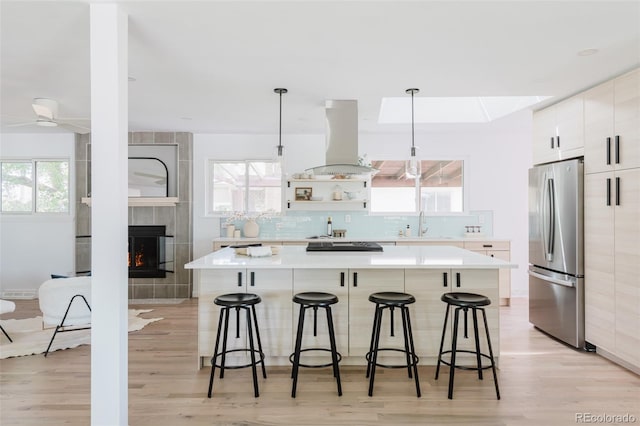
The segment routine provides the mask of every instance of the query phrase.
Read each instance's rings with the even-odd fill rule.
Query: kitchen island
[[[343,356],[342,364],[351,365],[366,365],[364,356],[369,347],[374,306],[367,298],[372,293],[382,291],[399,291],[413,294],[417,301],[410,306],[414,338],[421,365],[436,364],[446,305],[439,300],[443,293],[454,291],[476,292],[488,296],[494,303],[486,309],[495,355],[499,355],[498,270],[516,267],[511,263],[456,247],[444,246],[385,246],[383,252],[307,252],[303,246],[281,246],[277,255],[265,257],[250,257],[237,254],[233,248],[225,248],[188,263],[185,268],[194,270],[194,280],[199,286],[198,321],[198,366],[208,365],[213,352],[219,309],[213,302],[216,297],[224,293],[247,292],[258,294],[263,302],[256,307],[262,342],[268,365],[287,365],[292,351],[298,313],[292,301],[293,294],[304,291],[324,291],[338,295],[339,302],[333,309],[338,350]],[[302,346],[327,346],[326,321],[321,317],[318,321],[317,337],[308,332]],[[391,337],[391,324],[386,322],[380,346],[402,346],[400,332]],[[244,339],[229,338],[228,348],[244,347]],[[474,339],[466,339],[460,346],[465,349],[472,346]],[[241,317],[241,327],[245,326]]]

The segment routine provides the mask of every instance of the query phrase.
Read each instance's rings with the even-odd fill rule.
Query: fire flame
[[[144,258],[144,246],[141,246],[138,251],[135,252],[134,259],[134,266],[137,267],[141,267],[145,265]],[[131,267],[131,254],[132,253],[128,252],[128,267]]]

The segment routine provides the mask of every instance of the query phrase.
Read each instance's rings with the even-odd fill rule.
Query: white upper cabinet
[[[544,109],[534,113],[533,132],[533,156],[534,164],[540,164],[584,155],[584,107],[582,95],[577,95]]]
[[[633,168],[640,166],[640,129],[638,125],[640,117],[640,69],[632,72],[593,88],[586,92],[584,97],[585,119],[585,174]]]

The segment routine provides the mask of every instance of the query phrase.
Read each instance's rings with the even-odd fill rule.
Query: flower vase
[[[248,238],[253,238],[258,237],[259,231],[259,226],[255,220],[251,219],[250,219],[245,222],[243,229],[244,235],[244,236]]]
[[[230,225],[226,225],[226,237],[229,238],[233,238],[234,236],[235,226],[232,224],[228,224]]]

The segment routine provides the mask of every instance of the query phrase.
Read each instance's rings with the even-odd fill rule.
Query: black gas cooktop
[[[372,242],[353,242],[331,241],[324,241],[322,242],[309,242],[306,251],[311,252],[333,252],[350,251],[373,252],[380,252],[384,250],[378,243]]]

